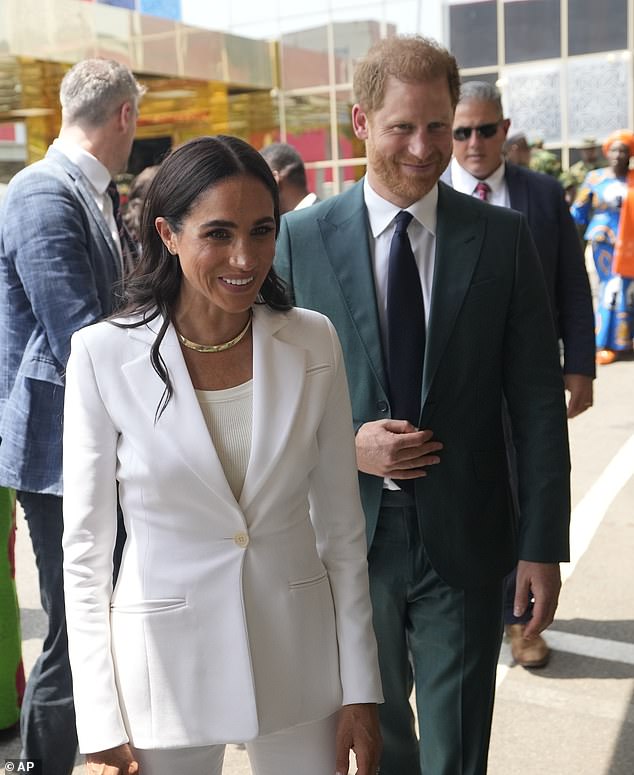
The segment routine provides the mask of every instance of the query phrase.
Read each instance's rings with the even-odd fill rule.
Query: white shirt
[[[104,217],[112,236],[121,256],[121,248],[119,235],[113,212],[112,201],[107,191],[108,186],[111,180],[111,175],[107,168],[94,156],[77,144],[58,137],[53,142],[53,147],[65,156],[80,169],[89,184],[95,203]]]
[[[212,440],[234,497],[239,500],[242,491],[251,450],[252,442],[253,392],[253,379],[232,388],[216,390],[195,390],[196,394]]]
[[[403,209],[379,196],[371,187],[366,176],[364,182],[364,198],[368,216],[372,238],[370,244],[372,256],[377,303],[384,351],[387,351],[387,289],[389,254],[390,245],[395,228],[394,218]],[[435,260],[438,189],[437,185],[421,199],[405,209],[413,215],[407,231],[419,272],[424,303],[426,324],[428,323],[430,307]]]
[[[313,205],[317,199],[317,195],[311,192],[306,195],[294,208],[294,210],[298,210],[306,208]]]
[[[502,161],[497,169],[488,177],[483,180],[477,179],[461,166],[454,157],[451,162],[451,182],[454,189],[462,193],[477,197],[475,190],[478,183],[483,182],[487,183],[491,189],[487,201],[492,204],[505,207],[510,207],[510,199],[505,178],[505,165]]]
[[[387,352],[387,292],[390,243],[395,230],[394,218],[403,209],[378,195],[371,187],[366,176],[364,182],[364,199],[367,210],[372,239],[370,241],[379,318],[384,353]],[[427,326],[429,319],[435,260],[438,189],[437,184],[430,192],[405,210],[413,215],[407,231],[419,272],[424,303],[425,319]],[[396,490],[401,489],[389,478],[384,478],[384,489]]]

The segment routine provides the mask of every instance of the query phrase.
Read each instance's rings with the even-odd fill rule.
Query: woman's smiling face
[[[211,187],[200,196],[178,231],[172,230],[164,218],[156,218],[156,228],[170,252],[178,256],[183,274],[178,306],[188,308],[207,307],[212,313],[214,307],[227,313],[240,313],[249,309],[254,303],[261,287],[272,266],[275,250],[276,229],[273,200],[270,192],[260,180],[247,174],[240,174],[225,179]]]

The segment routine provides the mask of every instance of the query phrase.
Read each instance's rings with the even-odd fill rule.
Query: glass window
[[[369,48],[381,39],[381,27],[378,21],[367,21],[335,22],[333,28],[336,83],[352,83],[355,63],[366,54]]]
[[[506,0],[504,7],[505,41],[505,61],[510,63],[558,57],[561,49],[560,40],[560,0]]]
[[[181,16],[180,0],[140,0],[140,9],[141,13],[151,14],[157,16],[174,20],[180,20]]]
[[[282,88],[288,90],[292,89],[327,85],[329,81],[328,52],[328,43],[327,28],[323,26],[307,30],[283,35],[279,46],[281,65],[281,80]]]
[[[337,132],[338,144],[339,159],[347,159],[365,157],[365,145],[363,141],[357,139],[352,129],[351,112],[352,105],[354,104],[354,97],[352,91],[348,90],[339,90],[336,94]]]
[[[496,65],[498,60],[497,41],[497,18],[496,1],[487,1],[453,4],[449,7],[450,47],[461,68]]]
[[[627,0],[603,0],[599,3],[595,0],[568,0],[569,34],[569,54],[573,55],[627,48]]]
[[[315,94],[311,95],[284,95],[285,109],[286,141],[297,149],[305,162],[319,162],[331,159],[332,155],[330,124],[330,103],[328,94]]]

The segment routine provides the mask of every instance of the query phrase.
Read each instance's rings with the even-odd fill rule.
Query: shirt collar
[[[472,195],[478,183],[485,182],[490,186],[492,192],[497,191],[503,184],[505,172],[505,164],[503,160],[493,173],[482,181],[472,175],[464,168],[459,163],[454,156],[451,162],[451,176],[452,186],[457,190]]]
[[[105,194],[107,188],[111,180],[110,172],[107,169],[98,159],[86,150],[77,144],[58,137],[53,142],[53,146],[79,168],[83,174],[88,180],[95,190],[101,195]]]
[[[300,200],[294,208],[294,210],[298,210],[306,208],[313,205],[317,199],[317,195],[313,192],[306,195],[302,200]]]
[[[374,191],[370,185],[366,176],[363,183],[364,198],[372,234],[375,239],[391,224],[395,216],[403,209],[411,213],[417,221],[435,236],[436,228],[438,193],[438,188],[437,184],[424,196],[406,208],[401,208],[386,200]]]

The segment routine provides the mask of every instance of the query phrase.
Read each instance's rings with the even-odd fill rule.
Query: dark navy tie
[[[413,214],[402,210],[395,218],[395,229],[390,246],[387,297],[388,361],[388,370],[392,412],[392,419],[409,420],[414,426],[418,427],[420,417],[423,361],[425,348],[425,312],[419,272],[407,233],[407,229]]]
[[[138,260],[138,252],[135,244],[123,221],[120,204],[120,196],[115,182],[111,180],[106,190],[112,201],[113,214],[119,236],[124,269],[124,274],[130,271],[136,264]]]

